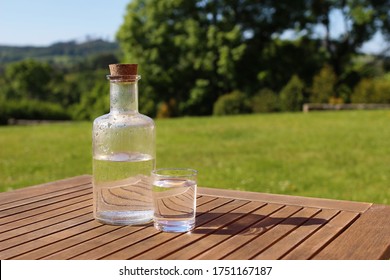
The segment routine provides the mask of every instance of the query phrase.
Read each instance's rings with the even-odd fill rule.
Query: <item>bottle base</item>
[[[125,226],[128,225],[144,225],[152,222],[153,218],[153,210],[149,211],[108,211],[100,212],[95,215],[95,219],[99,222],[104,224],[111,225]]]

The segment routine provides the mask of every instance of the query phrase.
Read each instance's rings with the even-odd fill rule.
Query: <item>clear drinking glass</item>
[[[192,169],[168,168],[152,170],[154,213],[154,225],[157,230],[168,232],[186,232],[192,230],[195,225],[196,204],[197,182],[197,171]]]

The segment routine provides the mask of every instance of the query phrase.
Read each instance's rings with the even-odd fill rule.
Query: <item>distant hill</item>
[[[46,47],[42,47],[24,46],[20,47],[14,46],[0,46],[0,64],[3,66],[8,63],[20,61],[29,58],[40,60],[62,65],[72,64],[84,59],[87,57],[100,54],[111,53],[119,53],[119,47],[117,43],[106,41],[99,39],[78,43],[74,41],[56,43]]]

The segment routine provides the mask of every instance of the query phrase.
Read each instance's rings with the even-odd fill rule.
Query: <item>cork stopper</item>
[[[111,64],[109,65],[110,73],[110,77],[109,75],[110,80],[131,81],[135,81],[139,79],[139,77],[137,74],[137,70],[138,64]]]

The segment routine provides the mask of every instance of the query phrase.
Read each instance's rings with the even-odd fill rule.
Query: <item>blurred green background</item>
[[[254,191],[352,200],[390,204],[390,177],[389,173],[390,153],[389,141],[390,137],[390,111],[350,111],[346,112],[323,112],[307,113],[259,114],[219,117],[194,117],[157,120],[157,167],[187,167],[199,169],[199,186]],[[91,126],[90,122],[70,122],[66,123],[28,126],[16,126],[0,127],[0,146],[4,148],[0,149],[0,179],[2,191],[79,175],[92,173]]]
[[[46,47],[24,47],[0,46],[0,187],[3,191],[82,174],[91,174],[91,120],[109,111],[108,63],[139,63],[140,112],[155,118],[157,125],[157,167],[186,166],[198,169],[202,186],[375,202],[390,204],[389,166],[390,111],[301,112],[304,103],[317,103],[329,105],[354,104],[390,104],[390,33],[389,0],[313,1],[196,0],[134,0],[129,2],[113,43],[97,38],[81,42],[59,42]],[[372,53],[363,52],[362,46],[379,34],[384,38],[383,52]],[[35,125],[42,120],[59,123]]]

